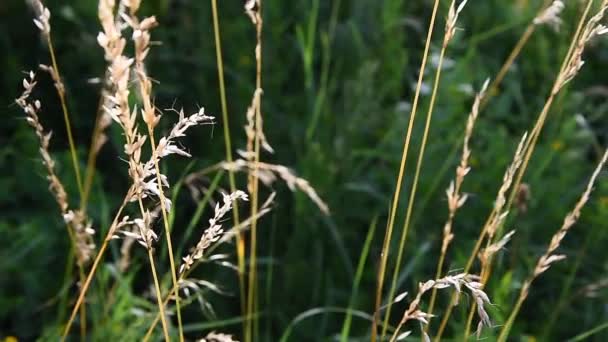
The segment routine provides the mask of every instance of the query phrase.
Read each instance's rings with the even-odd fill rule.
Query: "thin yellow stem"
[[[217,68],[219,83],[223,125],[226,155],[226,159],[229,164],[233,161],[230,132],[226,95],[224,75],[221,41],[219,23],[219,17],[217,7],[217,0],[211,0],[214,32],[216,51]],[[236,246],[238,265],[238,272],[241,306],[242,313],[246,314],[245,285],[244,275],[245,271],[245,241],[241,232],[236,233]],[[234,172],[232,169],[228,170],[229,182],[231,193],[236,192],[236,186]],[[234,209],[232,211],[235,225],[238,225],[240,221],[238,207],[236,200],[233,204]]]
[[[67,224],[66,227],[70,241],[72,258],[76,260],[76,264],[78,265],[79,277],[80,284],[84,283],[84,269],[82,263],[78,262],[77,257],[75,253],[73,253],[76,249],[76,239],[74,234],[73,229],[70,224]],[[80,316],[80,335],[82,341],[86,338],[86,305],[82,305],[79,312]]]
[[[98,150],[97,149],[97,142],[101,133],[100,121],[103,115],[103,111],[102,109],[104,98],[104,93],[102,89],[102,93],[98,105],[94,129],[93,128],[93,133],[88,155],[86,168],[85,171],[85,177],[83,194],[81,198],[80,207],[83,212],[85,212],[87,206],[90,193],[94,177]]]
[[[65,341],[78,311],[83,302],[97,268],[108,246],[108,244],[115,232],[118,220],[131,194],[130,190],[124,199],[114,218],[113,222],[101,246],[90,270],[80,290],[80,293],[77,299],[69,319],[64,329],[61,340]]]
[[[391,313],[391,306],[396,290],[397,281],[401,266],[405,244],[410,226],[411,217],[415,201],[418,183],[424,158],[425,150],[432,120],[433,112],[441,76],[441,71],[447,47],[448,41],[444,39],[436,72],[433,89],[427,113],[426,121],[417,161],[415,173],[409,197],[405,220],[401,235],[396,263],[393,272],[391,285],[388,297],[388,304],[383,324],[382,337],[385,336]]]
[[[257,322],[257,318],[253,316],[256,309],[256,302],[255,297],[257,293],[256,289],[257,279],[256,265],[257,261],[257,222],[258,200],[258,170],[260,159],[260,136],[259,132],[262,130],[261,123],[261,106],[262,102],[261,96],[257,102],[255,116],[254,163],[254,168],[250,174],[249,179],[249,188],[251,192],[251,224],[249,274],[247,305],[247,311],[245,337],[245,342],[251,342],[254,337],[254,326]],[[256,26],[256,93],[262,89],[262,31],[263,27],[262,12],[262,0],[258,0]]]
[[[156,295],[162,324],[165,341],[170,341],[167,324],[164,311],[163,304],[160,293],[160,288],[152,253],[152,249],[148,247],[148,255],[154,280]]]
[[[522,305],[526,298],[526,294],[523,287],[521,292],[520,290],[520,294],[514,308],[509,317],[507,321],[501,330],[499,335],[496,342],[505,342],[509,334],[511,326],[512,326],[518,313],[520,310]]]
[[[163,330],[165,341],[170,341],[168,330],[168,326],[166,320],[163,301],[158,278],[154,261],[152,253],[152,248],[147,240],[146,242],[147,246],[146,247],[148,253],[149,261],[153,277],[158,307],[159,307],[159,313]],[[143,218],[145,216],[145,211],[143,205],[141,196],[138,196],[138,200],[140,211]],[[146,236],[144,232],[140,231],[142,238]]]
[[[529,40],[535,30],[536,24],[530,23],[518,41],[499,71],[496,77],[490,85],[488,90],[487,95],[483,100],[481,104],[481,108],[484,108],[490,99],[492,97],[497,94],[497,89],[502,82],[507,73],[510,69],[513,63]]]
[[[526,153],[523,161],[518,171],[507,202],[505,211],[509,211],[512,205],[526,170],[530,158],[534,150],[538,137],[543,126],[547,115],[557,93],[556,85],[565,68],[575,46],[593,1],[588,0],[586,7],[582,15],[570,44],[568,51],[561,65],[559,73],[553,86],[550,94],[543,107],[531,134],[530,141],[526,149]],[[444,315],[438,332],[434,340],[438,342],[441,338],[446,326],[453,308],[456,302],[456,297],[452,295],[452,300],[448,306]],[[481,232],[474,249],[470,256],[464,271],[465,273],[469,270],[480,247],[486,232],[488,223],[491,218],[489,218]],[[502,225],[500,225],[494,239],[500,239],[502,235]],[[547,6],[550,1],[545,1],[543,8]],[[490,274],[489,268],[486,271],[488,278]],[[492,257],[487,264],[491,265]]]
[[[488,89],[487,96],[483,100],[480,107],[483,109],[489,100],[497,94],[497,89],[502,82],[507,73],[516,59],[520,54],[534,32],[536,27],[535,22],[530,22],[505,61],[494,79],[491,83]],[[543,12],[554,0],[545,0],[543,4],[536,14],[535,18]]]
[[[152,126],[148,124],[148,130],[151,146],[153,153],[153,157],[157,179],[157,182],[159,189],[161,208],[165,233],[169,256],[173,286],[176,287],[178,283],[176,273],[176,269],[174,259],[171,239],[167,211],[165,204],[165,196],[162,187],[162,182],[158,159],[155,155],[156,147]],[[184,340],[179,296],[175,297],[178,322],[178,327],[180,342]]]
[[[87,324],[86,311],[86,303],[80,307],[80,337],[81,341],[85,341],[86,339]],[[79,270],[79,279],[81,284],[84,280],[84,273],[83,266],[79,263],[77,262]]]
[[[440,256],[435,274],[435,279],[439,279],[443,273],[443,269],[446,253],[442,252]],[[429,307],[427,311],[429,315],[432,315],[434,308],[435,303],[437,294],[437,292],[436,288],[433,288],[431,295],[431,297],[429,303]],[[430,323],[425,326],[425,331],[428,331]]]
[[[439,0],[435,0],[427,34],[424,52],[421,64],[411,112],[404,144],[400,166],[393,198],[388,227],[386,228],[385,243],[382,253],[380,268],[381,272],[378,281],[376,293],[376,306],[374,312],[374,317],[372,325],[371,341],[375,342],[377,338],[377,325],[381,302],[380,302],[384,281],[384,277],[390,246],[396,213],[400,196],[401,189],[407,158],[412,131],[417,109],[419,97],[430,47]],[[383,336],[387,330],[383,327]],[[390,302],[387,310],[390,311]]]
[[[510,210],[517,192],[521,183],[537,141],[544,125],[545,121],[555,97],[559,91],[557,87],[561,75],[565,70],[571,55],[573,52],[591,7],[593,0],[588,0],[584,11],[580,19],[576,30],[571,41],[569,48],[560,68],[560,71],[555,81],[550,94],[537,120],[531,135],[530,141],[524,159],[520,168],[513,186],[514,191],[509,196],[506,209]],[[495,238],[500,238],[501,234],[502,226],[500,226]]]
[[[70,117],[65,99],[65,95],[61,81],[58,67],[50,34],[47,34],[46,37],[52,64],[53,71],[57,79],[55,80],[57,93],[59,97],[63,113],[70,150],[72,162],[75,174],[80,196],[82,196],[84,192],[80,173],[80,169],[75,146],[71,126]]]

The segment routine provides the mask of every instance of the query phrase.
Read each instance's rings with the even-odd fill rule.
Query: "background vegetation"
[[[430,1],[383,0],[369,1],[310,0],[264,1],[263,98],[264,130],[275,151],[264,160],[290,167],[313,186],[330,207],[331,216],[324,216],[305,196],[277,183],[274,187],[278,192],[276,208],[261,221],[259,229],[259,340],[276,341],[289,330],[289,341],[329,341],[339,336],[347,306],[372,315],[382,242],[432,5]],[[49,192],[38,154],[38,143],[13,100],[20,95],[23,72],[48,61],[48,51],[32,21],[34,14],[25,1],[8,0],[0,2],[0,106],[2,114],[0,133],[0,337],[15,336],[21,340],[52,339],[66,319],[76,290],[74,273],[66,272],[69,244],[62,219]],[[565,216],[577,200],[608,141],[607,43],[600,38],[587,49],[582,73],[557,97],[524,180],[531,190],[529,200],[506,223],[518,232],[496,263],[494,274],[486,290],[495,305],[490,309],[494,324],[504,324],[521,286]],[[486,78],[494,76],[541,5],[541,0],[471,0],[459,18],[459,30],[447,53],[411,227],[397,289],[414,293],[418,283],[434,277],[447,211],[445,192],[459,159],[462,135],[474,95]],[[455,236],[445,269],[461,270],[478,235],[521,135],[534,124],[564,57],[582,9],[577,0],[567,3],[558,33],[546,25],[538,28],[505,78],[497,94],[481,112],[472,140],[471,171],[462,188],[470,197],[455,219]],[[216,126],[197,129],[183,143],[194,157],[190,160],[173,160],[162,166],[175,184],[187,174],[225,159],[210,1],[144,0],[142,12],[156,15],[160,25],[151,36],[162,45],[154,46],[147,63],[150,76],[157,81],[154,96],[157,108],[184,107],[190,113],[202,106],[218,119]],[[513,339],[564,340],[599,327],[589,340],[608,340],[607,280],[608,184],[604,173],[579,222],[560,248],[568,256],[536,281],[512,331]],[[95,37],[100,30],[96,0],[45,2],[51,11],[55,49],[66,87],[79,156],[84,166],[99,99],[100,85],[90,80],[103,77],[106,64]],[[88,302],[92,340],[138,340],[149,326],[150,318],[141,312],[155,311],[145,253],[136,247],[130,272],[121,274],[107,264],[100,269]],[[255,32],[239,1],[219,1],[230,128],[235,148],[245,147],[245,113],[255,86]],[[235,271],[210,265],[198,271],[200,277],[219,285],[227,294],[204,293],[204,304],[191,303],[183,312],[187,338],[196,338],[213,329],[241,336],[242,319]],[[111,138],[100,152],[89,212],[97,228],[107,227],[130,181],[121,160],[122,138],[116,126],[109,131]],[[46,107],[40,120],[54,133],[51,147],[60,177],[70,193],[77,194],[60,105],[48,74],[40,73],[39,97]],[[175,186],[174,244],[188,249],[199,237],[184,234],[197,205],[185,187]],[[441,0],[436,31],[418,113],[427,113],[431,84],[449,2]],[[354,277],[371,221],[377,223],[361,278]],[[371,322],[354,316],[349,339],[369,339]],[[409,163],[396,226],[400,230],[414,170],[414,163]],[[458,336],[469,305],[458,306],[446,336]],[[167,285],[170,281],[166,250],[159,246],[157,266]],[[410,160],[415,160],[424,122],[420,118],[415,126]],[[108,259],[118,258],[120,244],[111,244]],[[438,316],[449,300],[448,294],[439,296]],[[394,306],[395,320],[407,306],[407,300]],[[205,223],[213,208],[206,205],[201,221]],[[226,175],[219,179],[219,187],[229,189]],[[200,182],[209,188],[215,179],[211,175]],[[245,189],[246,175],[239,175],[236,182]],[[234,259],[234,246],[222,247]],[[109,298],[108,290],[117,278],[117,285]]]

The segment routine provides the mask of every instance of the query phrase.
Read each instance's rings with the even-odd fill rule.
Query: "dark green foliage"
[[[262,155],[262,160],[285,165],[310,182],[331,209],[331,216],[324,217],[303,193],[293,193],[277,182],[278,205],[259,225],[260,340],[277,341],[290,326],[290,341],[328,341],[340,334],[349,302],[362,313],[372,314],[378,264],[389,204],[392,196],[432,2],[397,0],[318,0],[264,1],[263,128],[276,153]],[[70,244],[56,204],[48,191],[36,140],[13,100],[20,92],[22,73],[48,61],[48,53],[31,20],[34,13],[20,0],[0,2],[0,95],[3,118],[0,128],[0,338],[11,335],[24,340],[55,340],[75,297],[77,272],[64,277]],[[495,324],[503,324],[523,281],[577,199],[608,140],[606,44],[602,37],[585,52],[586,64],[578,78],[557,98],[525,178],[532,192],[525,212],[516,209],[506,225],[518,232],[499,258],[487,291],[495,306],[490,310]],[[433,277],[439,253],[443,223],[447,217],[445,193],[461,152],[462,134],[474,93],[487,77],[494,77],[537,9],[541,1],[470,1],[460,17],[460,30],[447,53],[450,62],[443,73],[398,290],[410,292],[410,300],[419,282]],[[580,12],[578,2],[568,2],[560,32],[540,26],[480,117],[472,139],[471,171],[462,188],[470,197],[455,219],[453,244],[446,260],[447,270],[461,270],[493,204],[502,176],[524,131],[530,129],[543,105],[567,48]],[[193,172],[225,159],[210,1],[144,1],[144,13],[156,15],[160,25],[151,35],[163,44],[153,46],[147,64],[149,75],[160,83],[154,87],[157,108],[184,107],[188,113],[202,106],[219,121],[215,127],[196,128],[183,142],[193,156]],[[603,287],[594,298],[587,297],[583,287],[607,278],[608,182],[604,171],[581,218],[560,249],[568,258],[537,279],[512,331],[518,341],[530,336],[547,341],[564,340],[607,322],[608,292]],[[95,38],[99,29],[96,1],[48,1],[58,62],[64,79],[83,170],[101,88],[87,80],[103,77],[105,62]],[[122,275],[107,264],[100,269],[87,303],[91,341],[140,340],[153,318],[140,312],[155,310],[145,252],[135,246],[131,271]],[[245,148],[245,111],[251,100],[255,79],[255,32],[239,1],[219,1],[231,132],[234,148]],[[196,301],[182,311],[189,339],[213,330],[242,335],[236,272],[228,268],[205,264],[195,275],[219,285],[229,296],[205,292],[203,304]],[[100,154],[89,212],[101,240],[129,183],[126,165],[122,160],[123,137],[115,128]],[[42,124],[54,133],[50,148],[74,206],[78,200],[61,110],[50,78],[42,73],[36,95],[43,102]],[[184,186],[176,197],[173,246],[191,246],[198,238],[213,208],[207,206],[191,237],[186,230],[198,205]],[[396,227],[400,233],[430,94],[422,94]],[[379,218],[361,279],[354,276],[372,218]],[[468,297],[452,317],[447,336],[460,336],[467,315]],[[366,340],[372,323],[354,313],[349,338]],[[442,0],[431,51],[438,54],[449,2]],[[191,161],[173,158],[163,166],[175,185]],[[170,283],[166,251],[156,262],[166,288]],[[112,243],[106,262],[120,258],[120,243]],[[289,326],[295,317],[317,307],[319,312]],[[440,294],[436,314],[440,316],[450,296]],[[608,339],[608,330],[601,330],[590,338],[600,341]],[[219,248],[235,261],[233,244]],[[433,63],[429,63],[425,84],[432,85]],[[406,304],[399,303],[392,316],[396,321]],[[238,187],[245,189],[246,176],[238,175]],[[169,129],[173,120],[165,119],[160,131]],[[227,177],[222,177],[218,187],[228,189]],[[350,298],[355,280],[359,291]],[[201,182],[212,185],[213,175]]]

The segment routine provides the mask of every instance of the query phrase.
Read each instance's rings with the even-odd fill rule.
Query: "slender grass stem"
[[[557,87],[558,81],[567,66],[569,59],[575,48],[578,39],[585,23],[594,0],[588,0],[585,9],[582,14],[575,32],[573,36],[567,53],[560,68],[560,71],[555,81],[550,94],[539,116],[532,132],[529,145],[525,156],[514,183],[513,188],[515,189],[508,198],[507,206],[507,210],[510,210],[526,170],[532,154],[533,154],[538,138],[541,132],[552,104],[559,90]],[[500,238],[502,227],[499,228],[496,238]]]
[[[83,302],[92,280],[102,258],[108,246],[109,242],[114,234],[121,214],[126,205],[131,194],[131,191],[129,191],[118,210],[100,248],[88,274],[80,290],[80,293],[77,299],[69,319],[64,329],[61,340],[65,341],[78,311]]]
[[[385,241],[382,252],[378,282],[376,292],[376,300],[371,335],[371,341],[376,342],[377,336],[377,325],[380,312],[381,300],[385,273],[396,213],[398,206],[409,147],[410,140],[417,109],[419,97],[430,47],[439,0],[435,0],[431,17],[429,24],[423,56],[421,64],[411,112],[404,144],[400,166],[393,198],[389,221],[386,230]],[[382,338],[386,333],[386,328],[382,328]],[[387,311],[389,313],[391,304],[389,300]]]
[[[164,335],[166,341],[171,341],[169,336],[167,324],[163,307],[163,304],[160,293],[160,288],[158,279],[152,253],[152,248],[147,249],[148,253],[149,263],[150,263],[153,276],[157,300],[161,319],[161,323],[163,327],[163,331]]]
[[[211,0],[212,7],[213,25],[216,50],[216,56],[222,115],[224,138],[225,143],[226,159],[230,164],[233,161],[231,140],[227,105],[225,84],[221,40],[219,22],[219,17],[217,7],[217,0]],[[243,235],[239,232],[236,236],[236,247],[240,297],[242,314],[246,315],[246,307],[245,284],[244,276],[245,272],[245,241]],[[231,193],[236,192],[236,184],[233,170],[228,170],[229,185]],[[234,209],[232,211],[235,225],[238,225],[240,221],[238,207],[236,200],[233,204]]]
[[[173,250],[171,239],[171,232],[170,232],[167,214],[167,209],[164,202],[166,201],[164,193],[162,189],[162,182],[158,159],[153,155],[152,157],[154,161],[156,175],[157,177],[157,183],[160,190],[159,192],[160,196],[161,209],[165,234],[169,257],[171,270],[171,275],[174,287],[178,286]],[[177,295],[175,299],[176,303],[176,308],[178,323],[178,329],[180,341],[183,342],[184,339],[181,312],[180,301]],[[148,132],[153,153],[154,154],[156,150],[156,147],[152,125],[148,125]]]
[[[527,43],[534,32],[537,25],[530,23],[526,28],[526,29],[519,39],[515,46],[501,67],[495,79],[491,83],[487,95],[482,102],[481,105],[482,108],[486,106],[491,97],[497,94],[497,90],[499,86],[502,82],[507,73],[510,69],[515,60],[520,54],[523,48]]]
[[[247,317],[245,333],[245,342],[250,342],[255,339],[254,332],[256,330],[253,325],[257,324],[257,317],[252,316],[256,309],[256,301],[257,270],[256,266],[257,260],[257,220],[259,183],[258,178],[258,170],[260,159],[260,133],[262,129],[261,124],[261,107],[262,101],[260,96],[255,109],[255,126],[254,151],[254,167],[249,176],[248,183],[248,188],[251,193],[251,216],[252,220],[251,224],[250,247],[249,276],[247,302]],[[262,0],[258,0],[257,5],[255,22],[256,30],[256,46],[255,50],[256,62],[256,92],[261,91],[262,87],[262,28],[263,30]]]
[[[98,151],[97,143],[102,131],[100,121],[103,115],[103,108],[102,108],[105,96],[103,90],[100,96],[92,138],[87,159],[87,163],[85,171],[85,177],[82,197],[81,195],[80,207],[83,212],[85,212],[87,206],[94,177]]]
[[[528,25],[505,61],[494,79],[491,83],[486,97],[482,100],[481,107],[483,109],[491,98],[497,94],[497,90],[507,73],[510,69],[514,62],[521,53],[521,52],[535,31],[536,25],[532,20]],[[543,12],[554,0],[545,0],[543,4],[537,13],[535,18]]]
[[[166,342],[171,341],[169,336],[168,329],[162,296],[156,269],[152,252],[152,248],[150,244],[146,241],[147,246],[146,247],[150,265],[153,277],[155,288],[157,302],[164,336]],[[145,215],[145,211],[143,205],[141,196],[138,196],[138,202],[139,206],[142,217]],[[146,236],[145,232],[140,231],[142,237]]]
[[[417,188],[424,158],[425,150],[428,138],[439,85],[441,77],[441,72],[448,43],[445,39],[440,54],[434,82],[433,89],[428,109],[422,140],[419,151],[414,177],[411,188],[406,212],[406,216],[401,235],[399,244],[397,257],[395,266],[393,271],[392,280],[388,296],[388,305],[383,323],[383,328],[382,337],[384,337],[390,317],[390,308],[396,291],[398,275],[400,271],[405,244],[410,226],[411,219],[416,196]]]
[[[179,278],[178,283],[179,284],[181,280],[186,279],[191,272],[203,261],[203,259],[199,259],[188,269],[181,273]],[[157,315],[142,340],[145,342],[148,341],[151,336],[154,329],[158,323],[160,319],[160,314]],[[175,285],[169,292],[165,298],[163,303],[166,306],[168,302],[174,295],[178,295],[177,291],[178,289]],[[249,225],[252,219],[250,218],[239,223],[239,225],[235,225],[232,229],[236,231],[239,231]],[[207,251],[207,255],[213,252],[219,245],[212,245]],[[266,212],[258,212],[257,218],[261,217]]]
[[[556,86],[557,82],[564,70],[575,46],[593,2],[592,0],[588,0],[575,32],[573,36],[567,53],[560,68],[560,71],[552,88],[551,93],[547,99],[542,109],[531,133],[524,157],[523,162],[518,171],[512,186],[513,191],[509,195],[506,206],[506,211],[510,211],[529,161],[546,118],[557,93]],[[473,264],[476,254],[479,250],[486,233],[488,224],[496,213],[492,212],[480,234],[477,240],[474,248],[469,258],[466,266],[464,272],[467,272]],[[434,341],[440,341],[456,301],[456,296],[452,296],[450,303],[447,308],[442,320],[440,327]],[[500,225],[495,235],[495,239],[501,239],[503,226]],[[491,272],[482,270],[483,273],[489,277]],[[490,258],[487,268],[492,264],[492,258]]]
[[[51,59],[53,71],[57,79],[55,80],[57,93],[59,97],[63,113],[70,150],[71,158],[78,188],[80,196],[82,197],[84,192],[83,187],[78,159],[75,145],[72,133],[70,117],[65,97],[65,91],[61,82],[59,68],[56,59],[51,37],[50,34],[45,34]]]

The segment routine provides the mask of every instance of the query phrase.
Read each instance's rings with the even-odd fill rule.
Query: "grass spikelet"
[[[590,179],[585,190],[572,210],[566,216],[561,227],[553,236],[545,253],[539,258],[531,275],[527,278],[522,287],[515,305],[507,321],[502,329],[497,341],[503,342],[507,340],[509,333],[522,305],[529,293],[531,285],[535,279],[550,268],[553,263],[554,263],[567,257],[562,254],[557,254],[553,253],[559,248],[561,242],[572,227],[578,220],[581,214],[581,211],[588,201],[597,177],[608,159],[608,150],[606,150],[601,160],[597,166]]]
[[[478,314],[480,318],[479,329],[483,326],[491,327],[491,322],[489,316],[486,311],[484,305],[491,304],[488,296],[483,292],[481,283],[479,283],[480,277],[473,275],[462,273],[452,276],[448,276],[434,280],[429,280],[423,283],[420,283],[417,295],[410,303],[409,307],[404,313],[399,323],[390,340],[392,342],[398,340],[399,333],[404,324],[411,320],[415,320],[420,323],[423,336],[426,341],[430,341],[430,338],[423,327],[429,324],[429,320],[433,315],[419,309],[423,294],[433,289],[444,289],[452,286],[459,294],[465,288],[469,291],[478,307]]]

